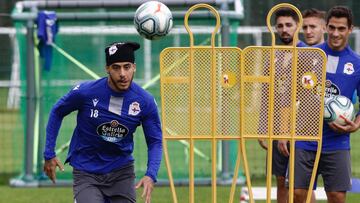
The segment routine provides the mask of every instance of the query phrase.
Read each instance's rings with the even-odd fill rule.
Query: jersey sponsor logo
[[[139,114],[141,111],[140,104],[137,102],[132,102],[129,107],[129,109],[128,114],[131,115],[135,116]]]
[[[332,96],[339,95],[340,95],[340,88],[335,84],[330,81],[332,80],[326,80],[325,85],[325,97],[328,98]]]
[[[121,124],[117,121],[115,120],[111,120],[113,121],[107,122],[102,124],[97,127],[97,132],[105,141],[112,142],[118,142],[122,140],[127,135],[129,131],[127,127]]]
[[[97,98],[95,98],[91,101],[93,102],[93,106],[96,107],[96,106],[99,101]]]
[[[343,73],[347,74],[348,75],[352,75],[354,72],[354,68],[352,63],[349,62],[344,65]]]

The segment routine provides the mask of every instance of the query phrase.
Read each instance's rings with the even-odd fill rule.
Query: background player
[[[324,41],[324,35],[326,31],[325,18],[326,12],[317,10],[318,9],[310,8],[312,9],[305,10],[302,15],[303,17],[303,23],[302,27],[303,31],[304,41],[307,45],[312,46],[323,43]]]
[[[277,35],[277,40],[280,44],[285,45],[292,45],[294,36],[297,28],[298,28],[299,18],[297,14],[293,9],[289,8],[280,8],[275,11],[275,27]],[[287,170],[288,164],[288,158],[280,153],[277,148],[278,142],[276,139],[273,143],[272,162],[272,174],[276,176],[277,186],[277,203],[286,203],[288,199],[288,190],[285,184]],[[283,73],[287,73],[291,68],[291,55],[284,54],[277,56],[276,63],[277,70],[275,74],[276,87],[275,98],[276,101],[281,102],[291,95],[287,92],[287,88],[291,85],[291,77],[284,76]],[[274,117],[274,122],[279,122],[277,118],[282,117],[288,117],[290,112],[289,109],[290,104],[284,104],[282,109],[279,105],[275,105],[274,113],[276,114]],[[274,134],[280,134],[289,132],[289,125],[283,122],[281,123],[275,123]],[[259,140],[260,145],[265,149],[267,149],[267,145],[264,140]],[[306,46],[301,40],[297,44],[298,47],[304,47]]]
[[[327,42],[318,46],[327,54],[326,83],[332,85],[326,87],[326,98],[335,94],[345,96],[351,99],[355,89],[359,93],[360,85],[360,57],[348,46],[348,40],[353,28],[353,19],[351,9],[341,6],[335,6],[329,10],[326,20],[326,24],[328,35]],[[318,168],[318,174],[321,174],[324,182],[324,186],[327,196],[329,202],[344,203],[346,200],[346,191],[351,189],[351,172],[350,149],[350,133],[354,132],[360,127],[360,117],[358,112],[354,122],[346,119],[346,125],[342,126],[333,123],[324,123],[323,130],[322,150]],[[296,142],[295,170],[295,202],[301,203],[305,201],[317,148],[317,142]],[[283,154],[289,153],[285,144],[280,149]]]

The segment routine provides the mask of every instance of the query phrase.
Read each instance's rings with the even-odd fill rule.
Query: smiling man
[[[329,97],[333,95],[342,95],[351,99],[355,90],[360,93],[360,57],[349,47],[348,43],[349,37],[353,29],[353,17],[350,9],[342,6],[335,6],[329,10],[326,19],[326,26],[328,34],[327,42],[317,46],[322,49],[327,55],[326,77],[326,96]],[[322,148],[317,174],[321,174],[324,182],[324,186],[329,203],[346,203],[346,191],[351,190],[351,172],[350,149],[350,133],[354,132],[360,128],[360,117],[358,112],[354,121],[346,120],[346,124],[342,126],[333,122],[329,123],[324,123],[323,129]],[[296,142],[295,169],[295,203],[302,203],[305,201],[316,154],[317,146],[317,142]],[[286,147],[281,147],[279,150],[284,154],[288,153]]]
[[[136,69],[134,52],[141,47],[138,43],[130,42],[111,43],[105,50],[106,58],[106,71],[108,76],[98,80],[87,82],[77,85],[54,105],[50,114],[46,132],[46,144],[44,154],[45,163],[44,172],[55,184],[56,178],[56,166],[63,170],[63,166],[56,156],[55,151],[56,141],[63,118],[73,111],[77,111],[77,123],[71,141],[66,161],[73,167],[73,174],[74,182],[73,186],[74,200],[78,203],[103,203],[106,199],[112,203],[136,203],[136,195],[135,188],[144,187],[143,194],[146,203],[150,203],[151,195],[160,165],[162,154],[162,135],[160,121],[156,104],[153,96],[136,84],[133,80]],[[134,159],[132,155],[134,147],[133,135],[138,125],[142,125],[148,149],[148,167],[145,175],[135,186]]]

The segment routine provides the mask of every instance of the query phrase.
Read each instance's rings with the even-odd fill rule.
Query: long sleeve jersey
[[[52,109],[46,130],[46,144],[44,154],[44,158],[47,160],[55,157],[55,150],[56,140],[63,118],[73,111],[77,111],[77,123],[72,136],[67,158],[65,163],[69,162],[74,168],[91,173],[100,174],[104,174],[130,164],[134,161],[132,154],[134,148],[133,135],[138,126],[142,125],[148,149],[148,159],[146,175],[156,181],[157,173],[159,169],[162,156],[162,135],[160,121],[156,103],[153,97],[147,92],[133,82],[127,91],[121,92],[112,91],[107,82],[107,78],[103,78],[95,81],[86,82],[76,86],[56,103]]]

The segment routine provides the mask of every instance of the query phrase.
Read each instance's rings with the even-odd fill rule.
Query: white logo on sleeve
[[[131,115],[135,116],[139,114],[141,111],[140,104],[138,102],[134,102],[130,104],[128,114]]]
[[[158,106],[156,101],[154,97],[154,102],[156,106]]]
[[[109,55],[114,55],[112,54],[116,53],[117,49],[116,45],[114,45],[110,47],[109,50]]]
[[[96,108],[96,106],[99,101],[96,97],[95,99],[92,100],[94,108],[95,106]]]
[[[349,62],[344,65],[343,73],[348,74],[346,75],[350,75],[354,73],[354,68],[352,63]]]
[[[74,90],[78,90],[80,86],[81,85],[77,85],[72,89]]]

